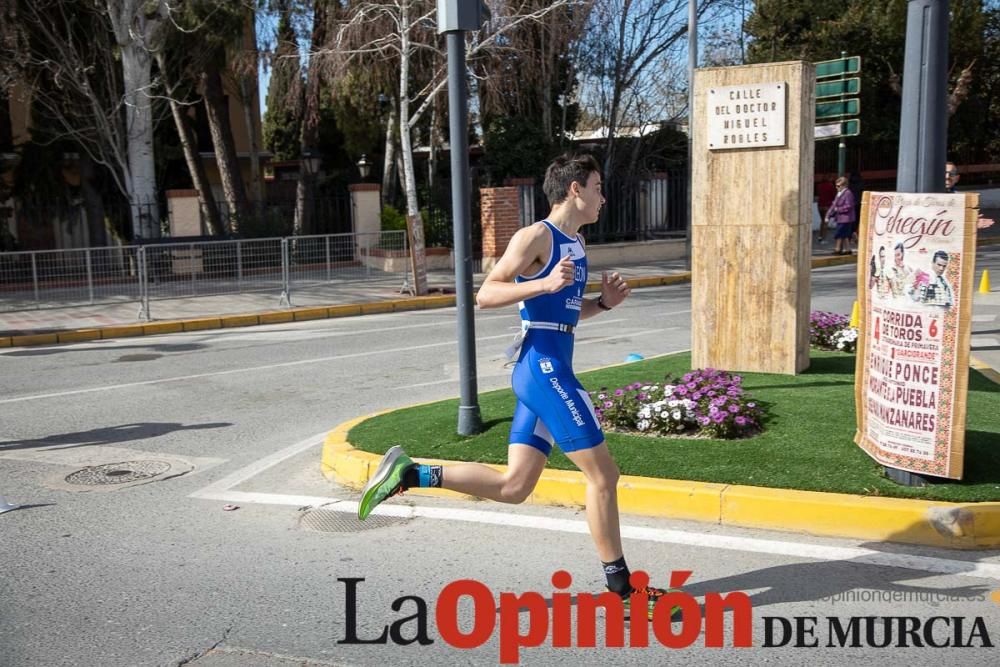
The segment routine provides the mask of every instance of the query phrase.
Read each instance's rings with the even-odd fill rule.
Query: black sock
[[[631,593],[632,587],[629,582],[630,572],[623,556],[615,561],[611,562],[602,562],[603,567],[607,582],[607,588],[611,591],[617,593],[623,597]]]
[[[405,471],[403,475],[403,481],[404,489],[415,488],[433,488],[442,486],[443,476],[443,470],[442,466],[414,464]]]

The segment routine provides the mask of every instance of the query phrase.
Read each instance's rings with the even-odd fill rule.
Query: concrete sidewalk
[[[427,272],[432,296],[414,299],[401,291],[403,284],[399,276],[379,280],[341,281],[292,289],[290,307],[281,302],[279,293],[273,291],[150,300],[151,322],[139,320],[140,305],[137,300],[95,305],[0,312],[0,346],[59,343],[106,337],[152,334],[311,319],[433,307],[446,307],[454,304],[454,274],[450,269]],[[683,259],[677,259],[610,266],[595,265],[590,268],[592,284],[603,270],[619,271],[634,287],[667,284],[691,279]],[[832,255],[832,240],[824,244],[813,242],[813,267],[854,262],[854,257]],[[485,272],[473,275],[474,288],[478,288],[486,276]],[[320,314],[318,308],[336,309],[324,315]]]

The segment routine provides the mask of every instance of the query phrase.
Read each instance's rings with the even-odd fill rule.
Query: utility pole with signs
[[[849,57],[842,51],[842,58],[816,63],[816,122],[814,135],[815,141],[839,138],[838,155],[838,176],[846,176],[846,137],[860,134],[860,119],[848,117],[860,115],[860,101],[856,96],[860,93],[861,81],[859,77],[847,77],[852,74],[860,74],[862,59],[858,56]],[[835,122],[820,124],[824,120],[828,120],[839,119]]]
[[[465,39],[465,31],[479,29],[483,19],[482,2],[478,0],[437,0],[438,32],[446,35],[448,59],[448,77],[453,226],[455,261],[456,297],[458,328],[460,388],[460,399],[457,432],[461,435],[473,435],[482,431],[482,423],[478,400],[474,324],[470,212],[470,183],[468,151]]]

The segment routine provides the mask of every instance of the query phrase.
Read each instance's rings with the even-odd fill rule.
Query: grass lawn
[[[885,478],[879,465],[854,444],[854,355],[813,350],[810,369],[798,376],[743,373],[745,390],[768,407],[771,417],[763,434],[744,440],[674,439],[607,433],[608,444],[623,474],[662,478],[869,495],[960,501],[1000,501],[1000,387],[974,370],[970,371],[965,457],[965,480],[957,483],[941,483],[922,488],[901,487]],[[351,430],[347,439],[357,448],[381,454],[394,444],[401,444],[411,456],[505,464],[508,434],[515,400],[511,389],[480,394],[480,406],[485,429],[481,435],[465,438],[456,434],[458,399],[395,411],[363,422]],[[589,389],[661,380],[666,372],[678,376],[690,370],[690,355],[686,352],[580,374],[581,382]],[[549,467],[574,470],[574,466],[555,447]]]

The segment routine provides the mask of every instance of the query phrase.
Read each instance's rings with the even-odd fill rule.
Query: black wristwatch
[[[603,295],[598,297],[596,302],[597,306],[604,311],[608,311],[612,310],[612,307],[606,305],[603,301]]]

